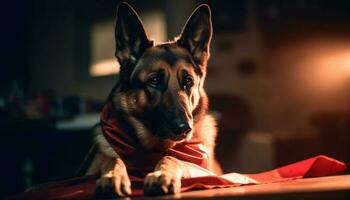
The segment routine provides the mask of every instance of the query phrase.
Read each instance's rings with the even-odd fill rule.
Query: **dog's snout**
[[[179,122],[181,123],[177,123],[175,129],[175,133],[178,135],[186,135],[190,132],[191,132],[192,129],[189,124],[184,122]]]

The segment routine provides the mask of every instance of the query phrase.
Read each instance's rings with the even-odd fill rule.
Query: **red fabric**
[[[111,103],[106,104],[101,113],[101,127],[105,137],[115,151],[122,159],[125,164],[131,179],[135,179],[142,178],[148,173],[153,171],[157,163],[162,157],[167,156],[172,156],[177,158],[181,160],[190,162],[207,169],[208,167],[208,156],[205,151],[200,148],[201,144],[197,142],[183,143],[178,144],[171,148],[163,151],[146,151],[141,148],[136,136],[131,133],[126,133],[119,127],[119,123],[114,111]]]
[[[345,163],[339,161],[329,157],[322,155],[320,155],[315,157],[288,165],[269,171],[256,174],[248,174],[248,176],[256,180],[260,183],[267,183],[283,181],[292,179],[305,178],[318,177],[330,175],[338,173],[343,171],[347,169]]]
[[[334,159],[321,155],[309,159],[285,166],[269,171],[256,174],[249,174],[248,176],[258,181],[258,184],[284,181],[288,181],[301,178],[307,178],[323,176],[336,174],[345,170],[347,166],[343,163]],[[90,176],[85,176],[64,181],[46,184],[38,189],[33,190],[17,196],[11,197],[14,199],[82,199],[91,198],[94,190],[96,177]],[[243,184],[234,183],[219,176],[205,176],[203,177],[199,177],[183,179],[181,180],[182,186],[181,190],[182,192],[195,189],[207,189],[239,186]],[[132,183],[132,196],[139,196],[143,194],[142,188],[143,184],[142,180],[134,180]]]

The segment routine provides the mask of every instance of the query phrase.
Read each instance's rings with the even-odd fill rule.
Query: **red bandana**
[[[142,178],[148,173],[153,171],[155,166],[159,162],[162,157],[167,156],[172,156],[178,159],[192,163],[204,168],[208,169],[208,156],[206,152],[200,148],[202,144],[198,143],[180,143],[169,149],[162,151],[147,151],[142,149],[137,139],[134,134],[127,133],[119,127],[120,125],[113,109],[114,109],[111,103],[107,103],[104,107],[101,113],[101,126],[105,137],[117,154],[121,157],[125,164],[128,170],[129,176],[134,177]]]

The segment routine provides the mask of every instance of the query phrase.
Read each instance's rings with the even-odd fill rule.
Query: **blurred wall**
[[[67,1],[49,1],[51,2],[40,1],[36,1],[28,7],[30,10],[28,22],[28,39],[29,43],[27,46],[28,65],[30,68],[28,78],[30,88],[50,88],[55,90],[59,95],[78,94],[84,97],[100,100],[104,100],[115,83],[115,76],[91,78],[88,72],[90,64],[90,29],[94,21],[108,20],[115,18],[115,14],[118,1]],[[140,13],[161,7],[166,13],[166,19],[169,39],[173,38],[179,34],[187,18],[195,6],[195,1],[151,1],[148,6],[143,3],[131,2]],[[181,3],[181,9],[175,10],[173,5]],[[145,11],[140,9],[145,7]]]

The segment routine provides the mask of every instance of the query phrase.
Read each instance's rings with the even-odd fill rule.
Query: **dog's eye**
[[[193,86],[193,78],[190,76],[186,76],[184,80],[184,89],[187,89]]]
[[[146,82],[152,86],[158,86],[160,83],[160,78],[156,76],[154,76],[152,77]]]

